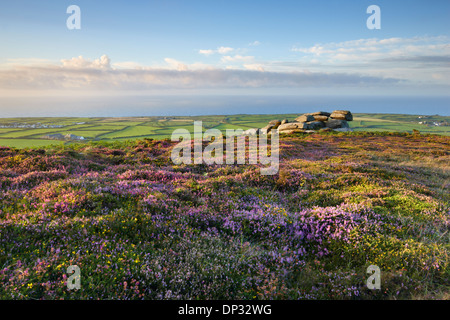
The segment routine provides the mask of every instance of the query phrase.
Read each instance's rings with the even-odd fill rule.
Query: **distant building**
[[[42,138],[46,139],[57,140],[84,140],[86,139],[82,136],[79,136],[71,134],[61,135],[63,134],[58,133],[56,134],[50,134],[42,136]]]

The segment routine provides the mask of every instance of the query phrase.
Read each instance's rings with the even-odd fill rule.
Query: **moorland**
[[[450,199],[450,139],[448,135],[423,134],[424,129],[436,130],[441,128],[423,126],[415,132],[379,132],[376,126],[382,122],[359,114],[351,124],[369,127],[373,132],[365,131],[280,135],[280,167],[277,175],[265,176],[260,174],[259,165],[173,165],[169,155],[175,143],[167,139],[121,139],[151,133],[167,137],[163,123],[178,125],[177,119],[165,119],[152,127],[137,119],[135,124],[106,121],[107,130],[97,129],[92,138],[111,138],[107,141],[91,141],[24,148],[0,147],[0,299],[439,299],[449,299]],[[381,290],[372,290],[367,287],[367,267],[377,265],[381,271]],[[69,265],[77,265],[81,271],[81,289],[67,289]],[[76,126],[84,126],[83,134],[89,130],[87,122]],[[14,138],[10,136],[1,140],[1,144]],[[402,122],[405,127],[417,125]],[[248,121],[249,127],[259,125]],[[269,118],[259,119],[266,124]]]

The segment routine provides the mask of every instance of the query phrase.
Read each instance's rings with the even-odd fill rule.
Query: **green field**
[[[5,146],[18,148],[35,147],[39,147],[53,145],[59,145],[63,143],[62,141],[49,140],[41,139],[1,139],[0,137],[0,146]]]
[[[171,137],[172,132],[176,129],[186,129],[193,133],[193,121],[202,121],[204,130],[214,128],[223,131],[227,129],[237,129],[262,128],[272,119],[287,119],[292,121],[300,114],[286,114],[252,115],[244,114],[240,115],[226,115],[155,117],[91,118],[50,117],[42,118],[0,118],[0,145],[20,148],[29,147],[37,147],[62,143],[69,144],[74,142],[52,140],[41,138],[45,135],[57,133],[66,134],[72,134],[84,137],[86,142],[93,141],[105,141],[132,140],[143,138],[163,139]],[[450,135],[450,116],[425,116],[398,114],[382,114],[354,113],[354,121],[348,123],[354,131],[373,131],[410,132],[417,130],[423,134],[429,134]],[[44,127],[53,125],[61,125],[64,127],[56,128]],[[436,125],[436,123],[445,123],[448,125]],[[18,127],[25,125],[36,127]],[[418,122],[427,122],[422,125]]]

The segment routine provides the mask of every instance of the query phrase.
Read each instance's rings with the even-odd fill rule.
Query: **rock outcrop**
[[[290,122],[286,119],[281,121],[275,120],[270,121],[269,124],[259,131],[263,134],[270,134],[271,131],[277,129],[279,133],[289,134],[301,132],[308,133],[319,131],[331,131],[331,130],[344,132],[347,131],[352,131],[347,121],[352,121],[353,117],[350,111],[346,110],[336,110],[331,113],[323,111],[320,111],[312,113],[306,113],[297,117],[294,122]]]

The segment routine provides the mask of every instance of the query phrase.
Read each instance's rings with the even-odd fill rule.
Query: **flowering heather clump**
[[[449,138],[444,136],[368,133],[322,133],[309,135],[285,136],[280,141],[280,170],[275,176],[262,176],[257,165],[174,165],[170,159],[172,142],[147,140],[109,144],[97,143],[55,147],[44,150],[19,150],[0,147],[0,298],[5,299],[405,299],[425,298],[447,299],[450,287],[449,262],[450,226],[449,183]],[[381,270],[381,290],[369,290],[366,285],[368,265],[378,265]],[[76,264],[81,270],[81,289],[69,290],[67,268]]]

